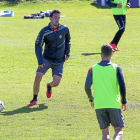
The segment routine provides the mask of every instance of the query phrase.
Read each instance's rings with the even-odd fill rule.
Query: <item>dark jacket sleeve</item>
[[[131,0],[127,0],[127,5],[131,6],[130,1]]]
[[[43,30],[41,30],[40,33],[39,33],[35,43],[35,51],[38,62],[39,66],[40,65],[44,63],[43,59],[42,50],[43,50],[42,47],[44,43],[43,34]]]
[[[92,81],[92,68],[90,68],[87,75],[85,85],[85,91],[88,97],[90,102],[93,102],[94,98],[94,95],[93,97],[91,89]]]
[[[112,3],[111,0],[106,0],[106,4],[110,7],[116,7],[118,5],[116,3]]]
[[[70,42],[71,36],[70,38],[70,33],[68,28],[67,26],[67,30],[65,36],[65,55],[69,57],[70,55],[70,46],[71,46]]]
[[[121,68],[121,67],[118,66],[117,69],[117,76],[118,82],[120,89],[121,98],[121,102],[122,104],[126,104],[127,103],[126,98],[126,89],[124,79],[123,72]]]

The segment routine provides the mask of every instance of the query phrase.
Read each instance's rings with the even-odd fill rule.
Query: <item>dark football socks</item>
[[[37,96],[39,95],[33,95],[33,100],[36,101],[37,101]]]

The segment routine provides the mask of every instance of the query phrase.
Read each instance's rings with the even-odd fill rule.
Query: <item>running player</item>
[[[112,45],[113,50],[118,51],[120,51],[118,47],[117,48],[117,44],[118,44],[121,37],[125,30],[126,18],[126,12],[128,8],[129,10],[130,6],[130,0],[107,0],[106,3],[108,6],[112,8],[113,15],[116,22],[119,28],[119,29],[115,35],[113,39],[110,43],[111,47]]]

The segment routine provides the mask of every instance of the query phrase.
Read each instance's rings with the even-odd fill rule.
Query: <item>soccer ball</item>
[[[0,99],[0,113],[4,108],[4,104]]]

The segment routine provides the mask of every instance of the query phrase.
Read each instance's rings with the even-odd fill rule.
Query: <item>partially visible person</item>
[[[47,89],[46,94],[47,98],[50,98],[52,93],[52,87],[54,87],[58,86],[61,80],[63,72],[63,67],[65,60],[68,60],[70,55],[70,45],[71,47],[70,40],[70,33],[68,27],[64,25],[59,24],[60,16],[61,12],[59,10],[55,9],[51,11],[50,16],[50,23],[40,31],[36,40],[35,44],[35,48],[36,56],[38,61],[38,65],[39,65],[37,70],[35,79],[33,87],[33,98],[28,105],[29,106],[31,106],[37,104],[37,97],[39,92],[40,84],[41,81],[43,76],[47,71],[50,67],[52,69],[52,73],[53,79],[51,82],[47,83]],[[44,49],[44,51],[43,48],[43,44],[45,44]],[[42,50],[43,51],[43,55],[42,52]]]
[[[126,20],[126,13],[128,8],[129,10],[130,6],[130,0],[106,0],[106,4],[110,7],[112,8],[113,15],[116,22],[119,28],[119,29],[115,35],[113,39],[110,43],[111,47],[112,45],[113,50],[118,51],[120,51],[118,47],[117,46],[121,38],[121,37],[125,30]]]
[[[91,104],[91,106],[95,108],[97,118],[100,128],[102,132],[102,140],[110,140],[109,135],[109,129],[110,123],[114,128],[115,133],[113,139],[114,140],[121,140],[123,133],[122,129],[125,125],[124,124],[123,114],[122,116],[121,107],[125,112],[126,108],[126,102],[127,104],[126,97],[126,91],[123,73],[122,68],[117,65],[116,64],[111,62],[111,56],[113,55],[112,48],[109,44],[106,44],[101,47],[101,56],[102,60],[101,62],[96,64],[89,69],[86,79],[85,86],[85,90]],[[93,93],[92,95],[91,86],[93,87]],[[121,103],[120,105],[120,101],[121,99]]]

